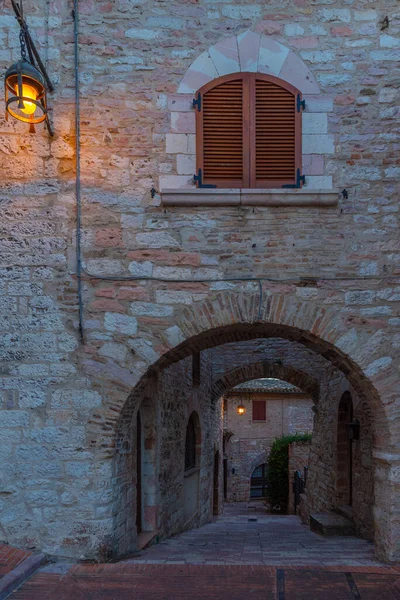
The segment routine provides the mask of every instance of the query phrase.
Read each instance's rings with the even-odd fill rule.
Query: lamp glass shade
[[[246,409],[245,406],[241,405],[240,404],[237,408],[237,414],[239,415],[243,415],[246,413]]]
[[[37,109],[37,107],[34,102],[31,102],[25,99],[28,98],[37,101],[37,90],[31,85],[27,83],[22,83],[22,93],[24,108],[21,108],[21,111],[25,114],[30,115],[34,114]],[[18,86],[16,86],[16,92],[18,95]]]
[[[46,90],[43,78],[40,72],[31,64],[25,60],[20,60],[9,68],[5,76],[5,88],[6,110],[8,114],[21,121],[28,123],[32,125],[43,122],[46,118],[47,109],[46,102]]]

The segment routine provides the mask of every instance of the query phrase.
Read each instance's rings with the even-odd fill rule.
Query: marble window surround
[[[168,205],[233,205],[273,206],[289,204],[295,206],[332,206],[338,203],[338,192],[332,189],[332,177],[325,172],[325,157],[334,155],[334,137],[328,130],[328,113],[333,111],[333,97],[321,94],[314,76],[302,60],[291,50],[272,38],[250,31],[225,39],[212,46],[196,58],[182,79],[177,92],[168,98],[168,107],[171,112],[171,130],[166,135],[166,149],[176,163],[176,174],[160,174],[159,187],[163,204]],[[193,182],[196,165],[195,144],[195,114],[192,103],[195,92],[204,84],[223,75],[243,71],[258,72],[274,75],[292,84],[300,90],[306,103],[302,121],[302,171],[307,179],[301,190],[272,189],[266,190],[218,190],[196,189]]]

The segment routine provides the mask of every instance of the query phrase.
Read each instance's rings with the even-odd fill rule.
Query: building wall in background
[[[243,392],[234,390],[224,398],[224,431],[231,435],[225,449],[225,457],[227,461],[228,484],[227,489],[227,501],[232,502],[250,501],[250,480],[252,473],[257,466],[267,462],[270,450],[274,439],[288,434],[299,433],[311,433],[313,428],[313,400],[305,394],[270,394],[266,392]],[[266,405],[266,420],[262,422],[252,420],[252,404],[254,400],[265,401]],[[243,405],[246,409],[245,415],[239,415],[236,410],[238,405]]]

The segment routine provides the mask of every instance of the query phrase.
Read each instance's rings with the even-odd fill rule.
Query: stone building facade
[[[306,394],[302,393],[300,389],[279,380],[269,379],[259,379],[240,384],[234,388],[223,397],[224,417],[224,435],[225,441],[224,456],[226,475],[225,493],[227,502],[243,501],[247,503],[251,498],[251,478],[255,469],[261,465],[267,463],[270,450],[275,439],[286,435],[298,433],[312,433],[313,425],[313,400]],[[265,403],[265,419],[259,419],[253,412],[253,402]],[[242,415],[237,412],[238,406],[243,406],[246,412]],[[309,465],[307,460],[303,466]]]
[[[72,557],[120,556],[138,547],[137,502],[143,502],[142,526],[160,537],[212,518],[211,491],[218,462],[218,399],[231,386],[256,377],[280,377],[311,395],[316,404],[307,501],[309,510],[328,510],[336,503],[338,406],[344,392],[350,392],[361,424],[352,459],[369,477],[353,477],[357,518],[373,527],[377,556],[389,560],[400,559],[399,402],[398,364],[400,348],[398,202],[398,75],[400,18],[395,0],[334,2],[330,0],[246,1],[81,0],[74,6],[72,0],[24,0],[29,27],[56,87],[50,98],[55,137],[40,129],[32,136],[23,124],[0,117],[0,201],[2,213],[0,249],[0,363],[0,539]],[[224,73],[266,72],[298,87],[306,102],[303,118],[303,170],[306,180],[303,189],[273,192],[196,190],[191,183],[194,168],[195,120],[191,104],[195,90]],[[192,412],[197,413],[196,442],[199,501],[188,525],[185,519],[185,431]],[[19,58],[18,28],[8,2],[0,5],[0,70]],[[136,493],[137,413],[142,409],[142,497]],[[74,52],[79,51],[77,79],[74,68]],[[76,235],[77,214],[81,218],[80,237]],[[79,42],[74,46],[74,16]],[[74,99],[78,83],[79,111]]]

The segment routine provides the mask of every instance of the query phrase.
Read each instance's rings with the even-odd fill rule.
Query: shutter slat
[[[280,187],[284,185],[296,185],[298,169],[301,169],[301,115],[297,110],[297,89],[275,77],[258,73],[237,73],[233,75],[227,75],[205,85],[198,91],[201,95],[201,109],[196,112],[196,134],[197,170],[202,171],[202,184],[226,188],[231,187],[247,188]]]
[[[255,174],[256,184],[260,185],[261,181],[291,180],[295,181],[296,167],[295,124],[295,96],[289,91],[272,82],[256,78],[255,85],[255,95],[256,99],[255,120],[256,139],[255,144],[256,155],[255,166]]]
[[[205,183],[216,179],[223,180],[238,180],[239,186],[243,178],[243,81],[241,77],[240,79],[223,83],[205,93],[203,97],[203,174]]]

